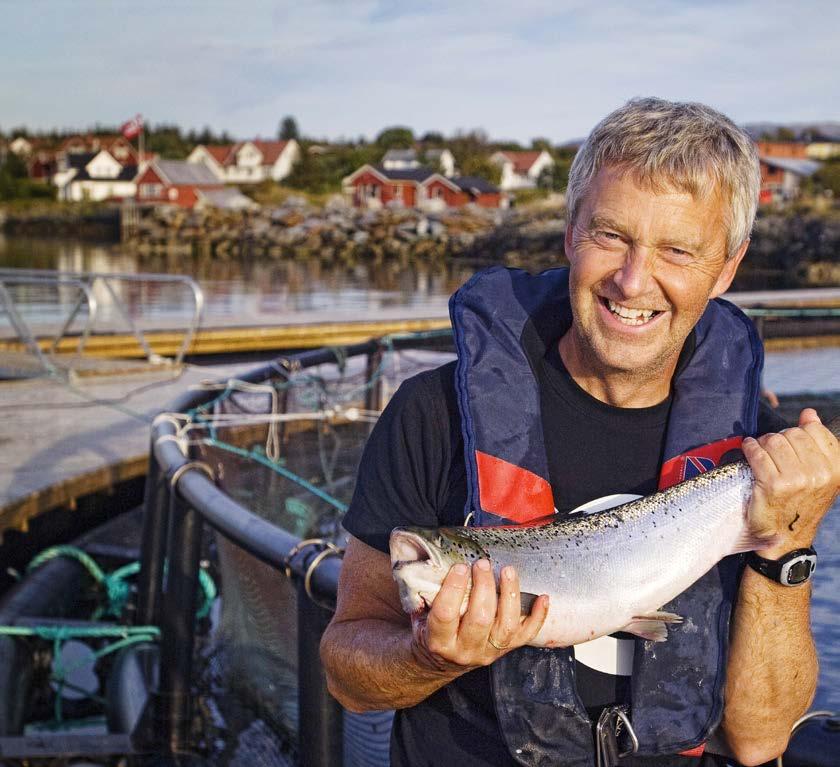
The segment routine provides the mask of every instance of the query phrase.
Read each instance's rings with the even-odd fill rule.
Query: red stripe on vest
[[[660,475],[659,490],[663,490],[686,479],[716,467],[724,454],[732,450],[740,448],[743,439],[739,435],[707,444],[691,450],[673,458],[664,463]]]
[[[704,753],[706,744],[703,743],[698,746],[692,749],[684,751],[678,754],[685,757],[699,757]]]
[[[547,480],[523,468],[480,451],[475,451],[481,509],[517,523],[524,523],[552,514],[554,510],[554,502],[551,487]]]

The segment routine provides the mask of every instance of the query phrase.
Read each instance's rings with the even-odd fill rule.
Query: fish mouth
[[[434,566],[440,566],[441,560],[438,552],[433,545],[420,534],[404,529],[397,528],[391,534],[389,542],[392,570],[397,571],[409,565],[416,564],[428,563]]]

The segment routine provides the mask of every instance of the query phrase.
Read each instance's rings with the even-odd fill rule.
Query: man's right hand
[[[549,600],[547,595],[540,596],[534,603],[528,616],[522,616],[518,573],[510,566],[502,568],[498,595],[490,563],[483,558],[473,565],[471,588],[468,565],[459,564],[452,567],[443,582],[428,612],[412,618],[413,650],[419,663],[443,672],[462,671],[488,665],[511,650],[528,644],[537,636],[547,616]],[[469,588],[469,596],[466,610],[461,616],[461,608]]]
[[[494,577],[487,563],[474,565],[471,589],[468,568],[455,566],[448,574],[428,613],[410,627],[409,617],[402,609],[389,554],[370,547],[351,536],[344,556],[339,583],[336,612],[321,641],[321,655],[330,692],[349,711],[362,711],[412,707],[472,668],[489,664],[510,650],[528,643],[537,635],[546,617],[548,604],[546,595],[536,600],[528,617],[521,618],[519,580],[513,569],[506,568],[501,580],[501,596],[497,598]],[[460,612],[469,588],[468,606],[462,617]]]

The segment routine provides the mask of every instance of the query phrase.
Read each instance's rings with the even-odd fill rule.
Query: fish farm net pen
[[[337,720],[325,710],[336,707],[319,677],[318,641],[333,604],[341,551],[347,540],[340,521],[349,504],[363,447],[383,405],[405,378],[454,359],[449,332],[424,334],[423,339],[401,336],[351,347],[347,350],[325,349],[277,361],[239,379],[198,386],[156,420],[152,438],[155,458],[167,476],[196,461],[212,470],[212,481],[203,473],[187,471],[181,474],[176,491],[214,532],[213,545],[220,575],[221,595],[212,635],[197,654],[193,704],[205,726],[199,737],[184,730],[176,716],[171,725],[191,743],[214,744],[206,756],[215,763],[240,764],[248,748],[283,756],[292,764],[387,765],[391,711],[361,716],[338,710],[338,724],[325,730],[323,722]],[[173,524],[161,518],[161,529]]]

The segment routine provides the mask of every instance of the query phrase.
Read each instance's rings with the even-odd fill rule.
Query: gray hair
[[[727,254],[731,257],[750,235],[755,217],[760,187],[760,173],[757,149],[752,138],[725,116],[703,104],[672,102],[656,98],[640,98],[632,100],[603,119],[592,131],[579,150],[571,166],[566,195],[569,221],[573,224],[592,181],[602,167],[609,166],[625,169],[643,183],[658,189],[667,184],[701,199],[718,193],[727,205]]]

